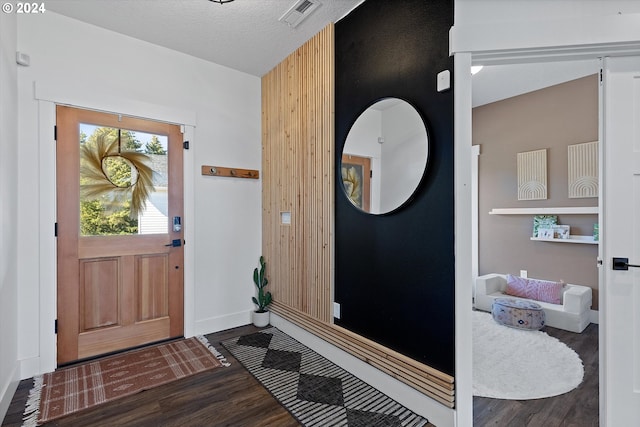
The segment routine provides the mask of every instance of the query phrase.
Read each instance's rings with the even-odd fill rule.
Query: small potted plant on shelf
[[[272,296],[270,292],[265,292],[264,288],[268,285],[268,280],[265,275],[266,271],[266,263],[263,256],[260,256],[259,261],[260,265],[260,269],[256,268],[254,269],[253,278],[255,284],[257,288],[257,296],[253,296],[252,299],[253,303],[257,305],[257,309],[252,312],[252,321],[255,326],[260,327],[268,326],[270,319],[270,315],[268,308],[272,301]]]

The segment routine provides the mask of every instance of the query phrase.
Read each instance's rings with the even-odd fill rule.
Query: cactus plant
[[[266,312],[269,305],[272,301],[272,296],[270,292],[265,292],[264,288],[268,285],[268,280],[266,277],[266,263],[263,256],[260,256],[259,261],[260,269],[256,268],[254,269],[253,278],[255,284],[257,288],[257,297],[253,295],[252,299],[253,303],[259,307],[255,312],[262,313]]]

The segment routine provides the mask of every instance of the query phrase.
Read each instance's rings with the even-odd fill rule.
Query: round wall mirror
[[[412,105],[405,101],[397,98],[385,98],[368,107],[355,121],[348,134],[342,151],[341,172],[343,187],[348,198],[355,207],[372,214],[382,214],[391,212],[406,203],[411,197],[420,183],[427,165],[428,151],[428,137],[426,127],[420,115]]]

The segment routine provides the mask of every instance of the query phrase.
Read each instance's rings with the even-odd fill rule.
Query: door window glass
[[[155,135],[139,131],[100,126],[92,124],[81,123],[79,127],[80,159],[80,234],[84,236],[111,235],[164,234],[168,232],[168,138],[164,135]]]

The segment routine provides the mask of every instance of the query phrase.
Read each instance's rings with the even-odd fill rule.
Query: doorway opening
[[[533,240],[533,215],[489,215],[493,209],[515,208],[594,207],[600,206],[598,198],[571,198],[568,194],[568,146],[599,140],[599,113],[598,90],[599,60],[592,60],[556,63],[487,66],[473,78],[472,144],[479,146],[478,173],[475,178],[478,190],[478,208],[473,220],[475,225],[474,242],[478,247],[473,276],[491,273],[511,274],[584,285],[593,288],[591,320],[597,324],[598,292],[597,244],[565,244]],[[593,418],[598,419],[598,325],[591,325],[581,335],[547,327],[543,331],[559,339],[579,353],[585,365],[585,378],[579,388],[563,396],[537,401],[525,412],[547,414],[546,402],[553,407],[553,399],[563,399],[562,407],[579,405],[582,414],[587,408]],[[517,200],[517,153],[546,149],[548,197],[542,200],[528,201]],[[500,419],[501,411],[514,413],[512,407],[530,403],[474,397],[474,423],[485,424]],[[592,237],[598,214],[556,215],[557,222],[571,227],[571,234]],[[563,415],[555,414],[561,424]],[[513,84],[508,89],[505,80]],[[579,396],[572,400],[572,393]]]

